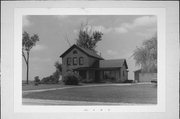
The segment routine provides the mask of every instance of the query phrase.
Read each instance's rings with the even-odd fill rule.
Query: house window
[[[71,65],[71,58],[67,58],[67,65]]]
[[[77,57],[73,57],[73,65],[77,65]]]
[[[84,64],[84,59],[85,58],[81,57],[79,59],[79,64],[82,65]]]
[[[73,54],[77,54],[77,51],[75,50],[74,49]]]
[[[123,76],[125,76],[125,72],[123,70]]]

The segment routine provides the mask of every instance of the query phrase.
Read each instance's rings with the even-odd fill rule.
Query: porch
[[[121,68],[116,68],[118,67],[112,68],[97,68],[83,67],[79,67],[81,68],[77,68],[73,70],[75,72],[79,74],[84,81],[85,79],[85,82],[110,82],[108,81],[113,82],[121,82]]]

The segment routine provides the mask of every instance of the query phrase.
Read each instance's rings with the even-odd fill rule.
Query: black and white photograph
[[[22,67],[22,103],[25,105],[134,105],[157,104],[157,87],[158,83],[157,74],[157,17],[153,15],[72,15],[28,15],[22,17],[23,26],[22,41],[22,56],[23,60]]]
[[[1,60],[0,64],[2,73],[0,75],[1,93],[1,119],[59,119],[63,118],[67,119],[102,118],[107,119],[111,118],[136,119],[144,119],[148,118],[161,119],[177,119],[179,116],[179,36],[179,14],[178,10],[179,6],[176,1],[169,2],[155,1],[116,1],[112,2],[108,1],[67,1],[30,1],[26,2],[22,1],[3,1],[2,10],[2,25]]]
[[[17,112],[21,111],[26,112],[30,109],[37,111],[54,111],[54,106],[60,111],[68,111],[72,105],[75,111],[83,111],[92,110],[96,106],[107,106],[104,110],[111,111],[127,111],[130,109],[138,111],[161,111],[165,110],[165,81],[163,80],[165,72],[163,64],[165,63],[163,52],[165,42],[161,34],[165,33],[164,24],[165,13],[163,9],[137,9],[134,12],[134,9],[106,8],[87,8],[83,9],[75,8],[70,9],[66,8],[49,9],[44,9],[40,8],[36,9],[31,8],[27,9],[20,8],[15,10],[15,38],[19,40],[15,44],[15,67],[15,76],[17,80],[14,84],[14,101],[14,105]],[[118,109],[110,109],[108,106],[116,106]],[[89,106],[91,106],[91,109],[84,108]]]

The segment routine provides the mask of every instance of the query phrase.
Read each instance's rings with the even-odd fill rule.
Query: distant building
[[[141,73],[141,69],[134,71],[134,79],[136,82],[140,82],[139,79],[139,74]]]
[[[134,72],[134,80],[137,82],[146,82],[157,81],[157,73],[152,73],[142,72],[142,70],[140,69],[135,71]]]
[[[68,71],[72,71],[77,73],[81,76],[84,81],[94,82],[105,81],[109,81],[122,82],[128,79],[128,68],[127,63],[125,59],[121,59],[105,60],[99,55],[95,52],[91,50],[80,47],[76,45],[73,45],[60,56],[62,59],[62,78]]]

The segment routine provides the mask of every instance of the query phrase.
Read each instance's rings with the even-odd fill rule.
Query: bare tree
[[[39,36],[36,34],[35,34],[31,36],[25,31],[23,32],[22,41],[22,55],[25,61],[27,68],[27,80],[26,78],[27,82],[28,85],[29,71],[29,57],[30,51],[33,47],[34,46],[35,46],[37,41],[39,41]]]

